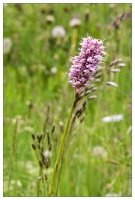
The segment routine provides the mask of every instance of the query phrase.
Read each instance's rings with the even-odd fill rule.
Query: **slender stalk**
[[[63,148],[67,148],[68,141],[70,138],[72,132],[75,124],[74,125],[75,119],[75,114],[72,118],[72,120],[70,124],[71,124],[68,131],[68,137],[66,142],[66,146]],[[56,192],[56,196],[57,198],[59,183],[60,183],[60,179],[61,175],[62,167],[64,160],[64,149],[63,151],[61,161],[61,163],[59,173],[58,180]],[[76,101],[76,105],[77,107],[77,103]]]
[[[40,179],[38,179],[37,182],[37,198],[39,196],[40,190]],[[41,177],[41,168],[39,168],[39,177],[37,178]],[[42,176],[42,178],[43,178],[43,177]]]
[[[74,44],[74,49],[76,46],[76,44],[78,31],[77,27],[74,27],[73,30],[72,40],[72,44]]]
[[[17,135],[18,121],[19,120],[18,117],[17,117],[15,125],[14,133],[13,137],[12,146],[12,152],[11,159],[10,170],[9,175],[8,186],[8,190],[10,190],[10,187],[12,175],[13,172],[15,167],[16,157],[16,141]]]
[[[49,190],[49,183],[47,174],[45,174],[46,186],[46,193],[48,196]]]
[[[72,39],[72,43],[69,53],[69,57],[72,56],[73,53],[76,47],[76,44],[78,31],[77,27],[75,27],[73,28]]]
[[[56,188],[56,192],[55,196],[56,198],[58,194],[59,182],[60,184],[60,179],[61,175],[60,177],[61,174],[63,161],[63,154],[62,156],[61,163],[59,172],[58,177],[58,179]]]
[[[43,190],[43,194],[45,197],[45,181],[44,177],[43,168],[41,170],[42,178]]]
[[[56,43],[59,47],[61,43],[61,37],[57,37]]]
[[[65,129],[65,131],[64,131],[62,139],[60,145],[57,156],[55,164],[53,171],[49,190],[49,195],[50,197],[53,191],[54,184],[57,171],[59,163],[60,163],[63,151],[63,149],[66,139],[68,132],[68,130],[71,118],[72,118],[72,115],[75,105],[74,101],[75,102],[74,100],[69,114],[69,115]]]

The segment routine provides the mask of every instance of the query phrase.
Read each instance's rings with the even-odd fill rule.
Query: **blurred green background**
[[[104,40],[104,44],[106,47],[107,56],[103,66],[109,66],[110,62],[121,57],[125,66],[121,67],[121,71],[114,76],[107,71],[104,72],[102,83],[99,87],[97,99],[87,102],[87,107],[83,123],[77,125],[69,141],[68,148],[65,154],[64,160],[58,193],[58,196],[105,196],[109,195],[114,196],[131,196],[130,186],[131,160],[131,98],[132,90],[131,85],[132,79],[132,65],[131,61],[132,45],[132,4],[74,4],[7,4],[3,6],[4,12],[4,38],[10,38],[11,44],[11,49],[3,55],[4,59],[3,74],[4,90],[4,192],[3,196],[36,196],[36,183],[38,175],[38,164],[34,152],[31,147],[32,140],[31,133],[42,133],[44,121],[47,114],[47,106],[50,105],[50,116],[49,127],[56,124],[56,144],[53,142],[50,171],[48,172],[50,175],[54,164],[59,143],[72,102],[74,92],[72,87],[68,83],[68,76],[70,64],[70,57],[77,55],[80,41],[84,37],[90,36]],[[54,38],[52,34],[52,29],[56,26],[60,26],[64,27],[66,34],[61,39],[58,45],[58,38]],[[122,121],[106,123],[102,122],[102,117],[109,116],[117,114],[121,114],[124,116]],[[93,154],[93,149],[97,146],[102,147],[107,156]],[[68,25],[72,18],[76,18],[80,20],[81,24],[75,28]],[[105,81],[113,81],[117,83],[118,87],[110,87],[105,85]],[[50,22],[47,18],[48,14],[54,17],[54,21]]]

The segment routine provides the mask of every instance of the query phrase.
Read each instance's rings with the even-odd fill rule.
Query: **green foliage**
[[[9,4],[4,7],[4,37],[8,37],[12,39],[12,47],[10,53],[4,55],[4,159],[4,196],[36,196],[36,184],[38,176],[38,164],[31,146],[32,141],[31,134],[33,131],[35,134],[43,132],[43,126],[46,116],[46,107],[50,105],[50,127],[56,123],[56,140],[52,145],[51,169],[53,168],[59,143],[71,105],[73,97],[73,89],[68,83],[68,75],[70,63],[70,57],[75,56],[78,49],[81,38],[90,35],[94,38],[105,39],[104,43],[106,47],[106,51],[108,55],[103,66],[108,66],[111,61],[120,57],[126,65],[113,77],[106,71],[104,72],[102,83],[99,87],[98,94],[98,98],[87,102],[87,107],[83,123],[78,124],[69,139],[68,147],[64,155],[64,159],[58,192],[57,196],[104,196],[109,193],[124,196],[131,196],[129,185],[130,178],[129,173],[131,170],[131,131],[129,131],[131,124],[131,83],[132,79],[131,72],[131,50],[132,46],[131,35],[132,31],[131,27],[132,23],[131,18],[123,17],[119,24],[119,28],[111,27],[110,25],[118,15],[131,11],[131,4],[19,4]],[[65,37],[61,39],[61,44],[58,46],[51,33],[52,29],[58,25],[64,26],[66,33]],[[73,33],[74,29],[69,26],[69,22],[74,15],[79,15],[82,22],[77,29],[77,36],[75,39],[75,48],[72,49]],[[124,118],[119,122],[104,123],[101,119],[105,116],[115,115],[116,114],[123,114]],[[93,148],[96,146],[103,146],[107,152],[107,158],[97,157],[93,155]],[[105,82],[110,80],[118,83],[118,88],[106,86]],[[55,19],[54,23],[48,24],[46,20],[46,15],[53,15]],[[86,19],[86,12],[90,13],[87,21]]]

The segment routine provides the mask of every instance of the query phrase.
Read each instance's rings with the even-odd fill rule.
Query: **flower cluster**
[[[74,57],[73,61],[71,62],[73,63],[70,69],[69,78],[73,79],[68,82],[75,88],[80,88],[88,85],[88,82],[93,80],[93,76],[97,71],[101,67],[98,65],[100,65],[103,59],[103,56],[106,54],[104,50],[103,42],[102,40],[94,39],[90,36],[86,38],[83,38],[82,42],[80,43],[81,47],[79,55]]]

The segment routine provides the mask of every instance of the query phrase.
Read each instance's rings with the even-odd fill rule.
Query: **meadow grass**
[[[132,78],[132,65],[131,60],[132,48],[131,27],[132,23],[131,18],[121,20],[118,29],[109,25],[115,20],[118,15],[129,12],[132,8],[132,4],[21,4],[19,8],[17,4],[7,4],[4,8],[4,37],[8,37],[12,39],[13,44],[10,53],[4,55],[4,74],[3,78],[4,86],[4,187],[4,196],[36,196],[36,184],[38,177],[38,163],[31,146],[32,142],[31,133],[42,133],[44,123],[47,113],[47,106],[50,105],[50,116],[48,126],[49,131],[54,123],[56,126],[55,135],[55,139],[52,143],[52,150],[51,165],[47,177],[51,176],[51,172],[54,165],[58,148],[73,98],[73,89],[68,83],[68,75],[70,63],[70,56],[75,56],[78,49],[81,38],[90,35],[95,38],[105,39],[104,43],[108,55],[103,66],[108,66],[112,60],[119,58],[126,64],[113,78],[108,71],[104,72],[101,85],[99,85],[98,98],[87,102],[87,107],[84,120],[80,125],[79,121],[70,137],[68,145],[64,154],[64,158],[57,196],[97,196],[101,197],[107,194],[116,194],[122,196],[132,196],[129,186],[131,167],[131,131],[128,131],[131,125],[131,98],[132,90],[131,86]],[[52,28],[58,25],[64,26],[66,34],[62,41],[60,46],[56,46],[56,39],[51,34]],[[75,48],[71,50],[73,38],[73,28],[69,26],[69,22],[74,15],[79,15],[82,22],[77,29],[77,36],[75,39]],[[116,115],[114,114],[123,114],[124,118],[119,122],[104,123],[101,119],[106,116]],[[93,148],[96,146],[103,146],[107,153],[107,157],[93,156]],[[53,15],[56,20],[49,25],[46,21],[46,15]],[[112,87],[105,84],[106,81],[113,81],[117,83],[118,87]],[[41,184],[40,191],[40,196],[43,196],[43,189]],[[89,19],[86,21],[86,11],[89,11]],[[52,67],[58,70],[55,74],[51,71]]]

